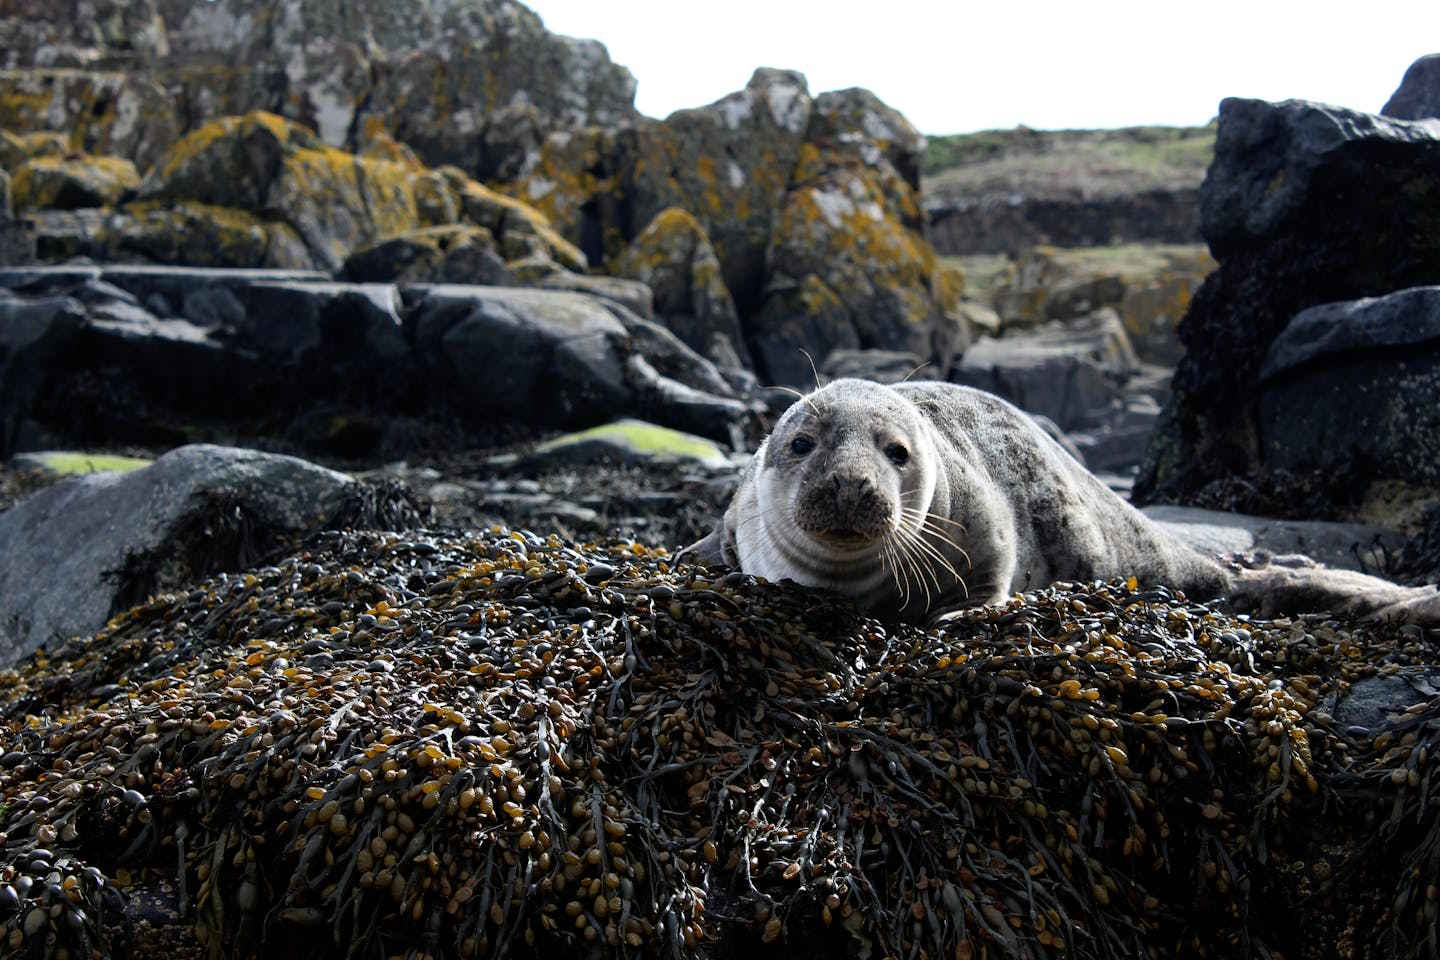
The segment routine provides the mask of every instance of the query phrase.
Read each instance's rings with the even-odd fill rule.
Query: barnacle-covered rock
[[[99,905],[121,870],[165,870],[212,956],[426,950],[434,956],[724,956],[779,943],[796,958],[847,955],[1103,957],[1143,955],[1328,957],[1342,940],[1360,957],[1409,957],[1437,934],[1430,858],[1437,828],[1430,782],[1440,714],[1423,687],[1435,648],[1414,630],[1355,630],[1320,618],[1272,623],[1231,619],[1162,588],[1122,583],[1060,584],[962,615],[938,632],[868,620],[843,601],[802,588],[675,565],[666,552],[631,542],[579,543],[496,527],[465,535],[350,533],[324,534],[292,557],[147,601],[114,617],[95,637],[62,644],[0,676],[6,743],[0,778],[8,818],[0,859],[0,919],[14,951],[99,950],[126,920]],[[1402,670],[1422,686],[1371,681]]]
[[[119,157],[67,155],[63,157],[49,156],[29,159],[15,169],[11,190],[16,210],[22,212],[41,209],[69,209],[110,206],[139,185],[140,177],[134,165],[128,160]]]

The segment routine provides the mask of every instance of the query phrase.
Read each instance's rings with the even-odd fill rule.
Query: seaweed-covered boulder
[[[1440,486],[1440,322],[1440,286],[1414,288],[1375,298],[1316,306],[1298,313],[1271,344],[1260,372],[1259,433],[1263,462],[1284,470],[1357,474],[1384,488],[1386,499],[1428,504]]]
[[[1300,101],[1273,104],[1255,100],[1226,99],[1221,106],[1216,152],[1202,191],[1203,231],[1219,266],[1196,292],[1178,332],[1187,352],[1176,369],[1172,398],[1151,441],[1134,493],[1138,501],[1190,502],[1209,484],[1250,477],[1265,469],[1265,451],[1260,432],[1260,373],[1271,344],[1297,313],[1310,306],[1383,294],[1440,280],[1440,120],[1401,121]],[[1365,483],[1379,478],[1369,472],[1356,478]]]
[[[140,177],[133,163],[120,157],[87,157],[70,155],[63,157],[41,157],[27,160],[14,171],[12,186],[12,195],[16,210],[21,212],[42,209],[67,209],[110,206],[139,185]]]
[[[680,362],[658,371],[649,359],[664,355],[654,347],[631,351],[632,332],[617,314],[624,308],[579,294],[560,291],[421,285],[408,292],[417,299],[408,318],[421,361],[463,418],[472,424],[517,417],[529,423],[567,427],[590,426],[618,416],[633,416],[727,441],[746,413],[714,368],[657,325],[644,326],[645,336],[666,347],[671,358],[687,358],[689,369],[708,373],[700,389],[669,377],[685,368]],[[628,327],[639,328],[646,323],[634,316]]]
[[[1398,119],[1415,120],[1440,117],[1440,54],[1430,54],[1419,58],[1408,68],[1399,86],[1381,109],[1380,114]]]
[[[696,351],[717,361],[714,351],[716,334],[727,338],[744,366],[750,365],[734,301],[724,283],[719,259],[698,220],[679,207],[670,207],[656,215],[634,239],[614,268],[619,275],[644,283],[654,292],[654,311],[667,328]]]
[[[295,458],[200,444],[172,451],[145,469],[127,473],[104,472],[74,477],[41,491],[0,515],[0,542],[7,544],[0,559],[0,660],[7,665],[39,646],[99,630],[111,616],[155,591],[180,587],[195,577],[244,568],[281,537],[316,529],[338,505],[337,499],[352,478]]]
[[[155,598],[113,618],[97,634],[54,647],[0,678],[5,756],[0,785],[10,811],[0,866],[16,895],[2,920],[9,943],[82,955],[117,938],[154,936],[105,901],[105,872],[144,866],[168,878],[195,934],[215,956],[346,956],[426,950],[438,959],[655,953],[683,960],[781,951],[797,960],[854,955],[953,957],[1332,956],[1343,941],[1363,960],[1415,957],[1438,935],[1427,895],[1437,834],[1429,760],[1439,748],[1432,646],[1412,629],[1232,618],[1160,586],[1114,583],[1060,584],[965,614],[938,631],[867,619],[834,595],[676,563],[667,551],[634,542],[585,543],[498,526],[454,536],[422,531],[328,533],[265,566]],[[44,906],[50,876],[63,893],[54,917]]]

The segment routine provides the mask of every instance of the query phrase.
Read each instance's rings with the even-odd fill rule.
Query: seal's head
[[[881,589],[892,576],[892,565],[919,536],[938,482],[935,442],[929,423],[913,403],[886,385],[844,378],[810,394],[787,409],[764,444],[755,476],[755,511],[735,524],[735,544],[743,569],[774,579],[786,578],[843,592],[863,600]]]

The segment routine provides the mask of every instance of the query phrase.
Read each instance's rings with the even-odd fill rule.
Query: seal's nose
[[[842,516],[848,515],[859,516],[874,509],[876,497],[876,493],[873,483],[864,475],[848,475],[836,474],[829,479],[835,504]]]

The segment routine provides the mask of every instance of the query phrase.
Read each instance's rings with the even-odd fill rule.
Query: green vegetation
[[[634,419],[625,419],[556,438],[538,446],[536,452],[546,452],[590,441],[603,441],[626,447],[638,453],[653,455],[664,455],[710,461],[725,456],[718,446],[700,437]]]
[[[152,461],[147,459],[105,454],[94,454],[79,452],[53,452],[34,455],[34,459],[40,461],[48,471],[60,475],[66,475],[102,472],[129,472],[149,466]]]
[[[929,138],[922,168],[927,193],[969,193],[1021,191],[1034,196],[1077,194],[1089,196],[1136,192],[1148,189],[1198,186],[1214,153],[1215,125],[1204,127],[1142,127],[1093,131],[1039,131],[1025,128]]]

